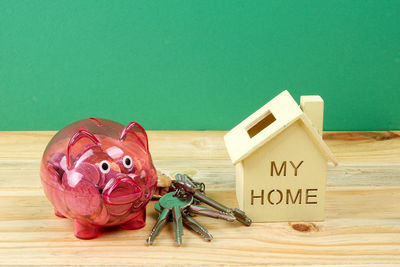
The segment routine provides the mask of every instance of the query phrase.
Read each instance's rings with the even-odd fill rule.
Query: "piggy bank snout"
[[[143,192],[140,186],[131,178],[127,176],[128,177],[117,178],[113,184],[103,192],[104,202],[111,205],[123,205],[132,203],[141,198]]]

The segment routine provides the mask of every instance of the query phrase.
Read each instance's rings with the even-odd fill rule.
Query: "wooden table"
[[[85,265],[182,264],[237,264],[241,265],[324,264],[363,265],[400,264],[400,132],[326,132],[324,138],[340,163],[338,167],[329,167],[326,211],[327,221],[312,224],[306,223],[255,223],[249,227],[203,217],[195,217],[214,235],[214,240],[208,242],[186,229],[181,248],[175,245],[171,224],[162,230],[153,246],[146,246],[145,241],[155,221],[157,215],[153,209],[153,202],[148,205],[147,224],[145,228],[133,231],[119,229],[106,231],[99,239],[85,241],[73,237],[72,221],[54,216],[52,207],[42,192],[39,174],[39,165],[43,151],[54,132],[0,132],[0,265],[24,264],[31,265],[81,264]],[[158,131],[149,133],[150,147],[156,167],[165,173],[185,172],[206,183],[209,195],[229,206],[237,206],[234,191],[234,168],[228,158],[223,142],[224,132],[188,132]]]

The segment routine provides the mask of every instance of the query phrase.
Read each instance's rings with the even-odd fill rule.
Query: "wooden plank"
[[[94,265],[196,264],[283,265],[295,264],[336,265],[400,265],[400,168],[400,143],[399,132],[325,133],[324,138],[341,164],[337,167],[329,166],[326,206],[326,221],[312,224],[302,223],[260,223],[247,227],[234,223],[202,217],[195,217],[214,235],[214,240],[207,242],[188,230],[185,231],[183,247],[175,247],[171,224],[163,230],[152,247],[144,244],[157,215],[151,202],[148,207],[147,224],[143,229],[132,231],[117,229],[108,230],[98,239],[86,241],[77,239],[73,236],[72,221],[55,217],[52,212],[52,207],[43,194],[40,183],[39,166],[42,152],[54,132],[2,132],[0,136],[0,265],[67,265],[71,264]],[[234,169],[228,158],[223,143],[224,132],[149,132],[151,149],[157,169],[169,173],[186,172],[195,176],[206,183],[210,196],[229,206],[237,206],[234,190]]]
[[[327,184],[328,188],[341,187],[363,187],[400,186],[400,162],[386,163],[387,162],[378,163],[371,162],[367,163],[342,163],[338,166],[328,166]],[[229,159],[221,160],[182,160],[176,159],[174,160],[155,160],[154,163],[158,170],[172,177],[177,173],[186,173],[194,177],[203,182],[207,185],[208,190],[227,191],[234,191],[235,186],[234,181],[235,170]],[[23,191],[30,188],[41,191],[41,187],[39,171],[39,162],[34,162],[26,161],[25,163],[17,162],[3,162],[0,162],[0,177],[12,177],[12,179],[0,179],[0,195],[8,194],[11,189],[15,195],[19,189]]]
[[[340,163],[347,162],[400,162],[400,131],[388,131],[384,132],[324,132],[324,139],[335,156]],[[148,131],[150,149],[154,160],[169,159],[228,159],[228,155],[224,146],[223,137],[226,133],[225,131]],[[0,161],[6,160],[15,161],[26,160],[39,162],[44,149],[55,132],[49,131],[47,132],[0,132]]]
[[[183,263],[194,257],[192,263],[201,263],[200,255],[206,259],[203,263],[262,264],[267,263],[306,263],[321,264],[325,263],[338,264],[383,262],[392,263],[400,261],[400,226],[398,216],[400,209],[397,204],[400,200],[399,189],[361,191],[353,190],[328,192],[327,201],[327,221],[314,224],[310,231],[302,232],[294,229],[293,224],[283,223],[258,223],[246,228],[238,223],[232,223],[201,217],[196,218],[212,232],[215,238],[212,242],[204,241],[196,235],[186,230],[182,248],[174,247],[171,225],[162,231],[153,247],[146,246],[144,242],[157,216],[151,207],[148,213],[148,222],[145,228],[137,231],[131,231],[115,229],[107,232],[99,239],[88,241],[77,240],[72,234],[72,221],[54,217],[51,212],[51,207],[44,197],[26,197],[2,198],[2,203],[15,203],[11,208],[0,207],[7,220],[0,220],[0,263],[25,263],[29,259],[31,263],[43,264],[43,260],[50,264],[60,263],[61,258],[64,263],[78,264],[86,258],[85,265],[94,264],[141,264],[161,262],[168,263]],[[234,196],[232,192],[221,193],[215,192],[209,195],[228,203],[234,202]],[[18,257],[22,250],[33,254],[38,258],[32,259],[26,256]],[[385,197],[387,202],[374,201]],[[100,252],[106,249],[106,255]],[[99,254],[97,259],[93,251]],[[370,209],[363,209],[366,204]],[[349,200],[353,204],[348,206]]]
[[[340,163],[347,162],[400,162],[400,131],[386,131],[384,132],[334,132],[324,133],[324,139]]]

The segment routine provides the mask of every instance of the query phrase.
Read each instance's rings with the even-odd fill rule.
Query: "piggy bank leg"
[[[66,216],[65,216],[60,212],[56,209],[54,207],[54,212],[56,216],[62,218],[66,218]]]
[[[74,232],[75,236],[81,239],[91,239],[99,237],[101,235],[100,228],[96,226],[90,224],[84,223],[82,223],[75,219],[74,222]]]
[[[136,216],[127,222],[121,225],[122,228],[129,230],[133,230],[141,228],[145,226],[146,216],[146,207],[143,207],[142,209],[137,212],[137,216]]]

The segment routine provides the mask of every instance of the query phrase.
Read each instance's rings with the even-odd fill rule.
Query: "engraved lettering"
[[[315,192],[319,189],[306,189],[306,204],[317,204],[317,201],[309,201],[309,198],[315,198],[318,196],[315,194],[310,194],[311,191],[315,191]]]
[[[264,205],[264,190],[261,190],[261,195],[258,196],[254,196],[254,190],[251,190],[251,205],[254,205],[254,199],[257,198],[261,198],[261,205]]]
[[[277,205],[286,203],[286,205],[298,204],[299,205],[304,204],[302,205],[318,204],[318,189],[314,188],[312,189],[301,188],[297,189],[270,189],[264,190],[266,189],[260,189],[260,194],[255,196],[255,190],[250,190],[251,196],[250,200],[251,205],[254,205],[256,199],[260,199],[261,205],[268,204],[273,205]],[[266,195],[265,192],[269,192]],[[266,198],[267,201],[265,201],[265,196]]]
[[[271,161],[271,176],[274,176],[274,169],[277,175],[277,176],[281,176],[280,175],[283,170],[283,175],[286,176],[286,161],[283,161],[283,162],[278,172],[277,167],[275,161]]]
[[[289,204],[289,199],[291,202],[291,204],[295,204],[297,200],[298,198],[299,200],[299,204],[301,204],[301,201],[302,189],[298,189],[297,193],[294,200],[293,201],[293,197],[290,189],[287,189],[286,192],[286,204]]]
[[[301,161],[296,167],[295,165],[291,160],[290,163],[294,169],[294,176],[297,176],[298,170],[298,169],[302,164],[304,161]]]
[[[271,205],[276,205],[281,203],[283,199],[283,195],[281,191],[279,190],[274,190],[276,189],[272,190],[268,193],[267,199],[268,201]],[[271,194],[274,192],[278,192],[280,196],[280,197],[279,201],[275,203],[271,201]]]

